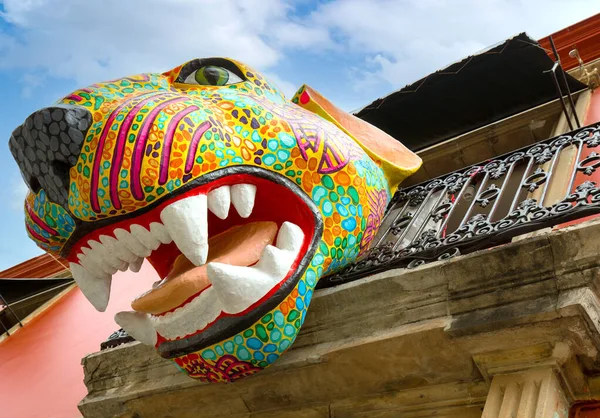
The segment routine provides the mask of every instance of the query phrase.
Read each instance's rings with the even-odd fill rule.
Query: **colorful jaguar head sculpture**
[[[369,246],[378,229],[390,196],[401,180],[418,169],[421,160],[394,139],[370,125],[339,110],[309,87],[302,87],[291,102],[258,73],[232,59],[196,59],[163,74],[143,74],[97,84],[73,92],[53,106],[34,112],[13,133],[8,144],[30,190],[25,202],[27,234],[44,250],[67,258],[75,281],[96,309],[103,311],[108,304],[112,277],[118,270],[139,270],[144,258],[153,265],[160,280],[131,303],[133,311],[116,314],[115,321],[139,341],[155,346],[160,355],[171,360],[192,377],[211,382],[230,382],[272,365],[293,343],[302,325],[318,279],[351,262]]]

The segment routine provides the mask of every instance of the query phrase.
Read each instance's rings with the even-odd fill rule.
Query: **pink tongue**
[[[190,298],[210,285],[206,271],[206,265],[196,267],[184,256],[180,255],[175,262],[171,271],[164,282],[156,288],[149,291],[135,299],[131,305],[134,310],[152,314],[160,314],[177,308]],[[272,244],[278,229],[277,224],[273,222],[263,221],[236,226],[209,239],[209,253],[207,262],[217,262],[239,266],[249,266],[257,262],[266,246]]]

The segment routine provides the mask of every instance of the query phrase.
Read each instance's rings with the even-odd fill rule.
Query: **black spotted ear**
[[[19,167],[23,178],[32,192],[37,193],[41,188],[46,192],[48,199],[66,208],[68,204],[69,182],[69,171],[76,163],[81,152],[82,145],[92,122],[92,115],[87,109],[77,106],[58,105],[39,110],[29,116],[23,124],[15,129],[9,141],[9,148]]]

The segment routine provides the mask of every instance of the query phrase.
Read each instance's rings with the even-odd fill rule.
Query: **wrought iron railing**
[[[508,242],[515,236],[600,212],[600,191],[595,180],[600,178],[600,173],[594,174],[600,166],[600,124],[595,124],[529,146],[489,161],[454,172],[397,192],[391,201],[377,237],[373,241],[373,246],[354,263],[320,281],[320,287],[329,287],[394,268],[413,268],[429,261],[441,260]]]

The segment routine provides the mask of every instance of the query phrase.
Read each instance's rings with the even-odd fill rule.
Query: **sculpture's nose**
[[[69,171],[76,163],[82,148],[83,141],[92,122],[92,114],[86,109],[81,107],[64,105],[57,105],[52,107],[44,108],[30,115],[22,125],[15,129],[9,141],[9,148],[19,167],[22,175],[31,190],[36,193],[42,188],[50,200],[67,208],[69,185]]]

